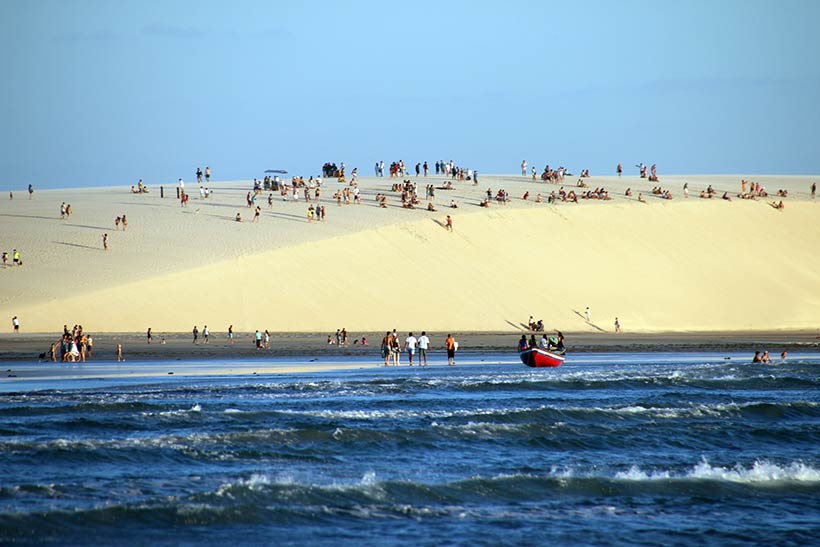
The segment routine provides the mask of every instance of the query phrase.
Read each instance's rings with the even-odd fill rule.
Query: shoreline
[[[253,332],[236,333],[235,344],[229,344],[223,334],[212,334],[210,344],[193,344],[191,333],[154,333],[154,341],[148,345],[144,333],[91,333],[94,339],[94,347],[90,361],[115,361],[117,343],[122,345],[126,361],[212,361],[228,359],[248,359],[333,357],[371,357],[378,362],[382,333],[363,333],[369,345],[351,344],[344,348],[326,344],[327,335],[318,333],[271,333],[271,347],[267,350],[256,350]],[[568,351],[572,353],[606,352],[723,351],[752,352],[765,349],[774,352],[801,350],[820,350],[820,331],[713,331],[709,332],[609,333],[591,333],[565,332]],[[39,355],[45,353],[47,364],[50,344],[59,340],[59,334],[0,334],[0,362],[16,363],[45,361]],[[483,352],[514,352],[522,331],[506,332],[452,332],[459,343],[459,355]],[[443,352],[443,341],[448,333],[430,332],[433,352]],[[408,334],[401,330],[398,337],[402,340]],[[533,334],[539,339],[541,333],[526,332],[528,337]],[[56,366],[62,364],[58,354]],[[166,344],[159,343],[163,336]],[[362,333],[356,333],[360,340]]]

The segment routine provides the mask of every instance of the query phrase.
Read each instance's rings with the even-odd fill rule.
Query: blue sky
[[[820,68],[819,1],[584,1],[580,2],[388,1],[80,1],[0,0],[0,189],[136,183],[140,177],[150,184],[191,178],[197,166],[210,165],[217,180],[259,177],[266,168],[286,169],[295,174],[316,175],[324,161],[343,162],[369,175],[376,160],[407,162],[449,160],[488,173],[513,173],[522,160],[609,175],[616,164],[657,163],[660,173],[820,173]]]

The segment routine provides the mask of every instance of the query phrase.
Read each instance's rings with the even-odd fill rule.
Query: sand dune
[[[651,184],[636,178],[592,177],[589,186],[606,186],[615,200],[552,205],[533,203],[536,192],[546,195],[559,187],[512,176],[487,177],[477,187],[460,181],[452,191],[437,190],[438,213],[400,208],[387,178],[360,180],[364,204],[338,207],[331,196],[341,184],[325,181],[321,203],[327,208],[327,222],[307,224],[304,201],[283,203],[279,195],[272,209],[260,198],[264,216],[258,224],[249,223],[252,212],[243,206],[248,182],[215,183],[215,196],[206,200],[194,198],[185,210],[172,198],[160,199],[155,187],[149,195],[133,195],[125,188],[38,191],[31,202],[22,195],[0,202],[0,247],[21,249],[25,266],[0,271],[0,308],[5,316],[18,315],[26,332],[54,332],[79,322],[92,332],[187,331],[195,324],[223,332],[232,323],[236,330],[307,331],[410,329],[469,331],[513,330],[532,314],[552,327],[575,331],[611,331],[616,315],[625,330],[636,332],[710,330],[813,329],[820,325],[820,207],[807,196],[811,177],[663,177],[660,183],[676,195],[670,202],[650,195]],[[779,187],[791,190],[784,212],[769,206],[774,197],[757,201],[683,198],[680,186],[687,180],[691,195],[710,184],[737,194],[741,178],[761,181],[771,193]],[[476,206],[488,187],[508,189],[514,200],[510,205]],[[113,218],[125,212],[129,217],[128,232],[114,231]],[[622,196],[626,186],[645,193],[646,204]],[[389,193],[389,209],[379,209],[372,198],[378,192]],[[60,202],[72,202],[72,219],[59,220]],[[447,213],[454,217],[455,231],[449,234],[441,225]],[[441,178],[418,179],[422,197],[425,183],[441,184]],[[109,233],[110,251],[102,251],[101,234]],[[586,305],[592,309],[592,323],[582,317]],[[461,205],[457,210],[444,207],[452,198]],[[246,219],[242,224],[232,220],[239,210]],[[529,189],[528,202],[519,199]]]

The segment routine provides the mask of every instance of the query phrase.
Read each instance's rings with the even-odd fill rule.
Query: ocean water
[[[457,367],[385,368],[362,362],[363,369],[315,374],[114,380],[98,386],[64,381],[59,388],[0,394],[0,545],[448,545],[645,545],[820,545],[820,354],[793,355],[785,365],[749,365],[747,357],[710,354],[596,354],[571,356],[559,369],[527,369],[512,355],[478,355]]]

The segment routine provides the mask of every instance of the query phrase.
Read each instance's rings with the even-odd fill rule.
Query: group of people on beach
[[[203,180],[203,171],[198,166],[195,173],[198,184],[201,184]],[[209,166],[206,166],[204,173],[205,181],[207,183],[209,183],[211,175],[211,171]]]
[[[327,345],[335,345],[339,348],[348,347],[348,333],[345,327],[340,329],[337,329],[335,335],[327,335]],[[352,344],[355,346],[359,345],[363,346],[367,346],[368,344],[366,336],[362,336],[360,341],[358,338],[354,338]]]
[[[8,267],[17,266],[22,266],[23,263],[19,252],[15,247],[12,251],[10,256],[7,251],[2,251],[2,263],[4,269]],[[8,262],[11,255],[11,262]]]
[[[391,331],[387,331],[381,342],[381,355],[384,360],[384,366],[400,366],[402,352],[406,352],[409,360],[409,366],[414,366],[415,355],[418,351],[418,366],[427,366],[428,362],[427,358],[428,352],[431,348],[431,341],[424,330],[418,338],[410,331],[402,346],[395,328]],[[448,334],[444,345],[447,352],[448,365],[455,365],[455,354],[458,344],[452,334]]]
[[[53,362],[57,362],[58,353],[60,362],[85,362],[92,357],[94,343],[93,338],[90,334],[86,334],[81,325],[75,325],[71,330],[65,324],[63,328],[63,333],[60,340],[51,344],[48,355],[40,354],[41,359],[47,359]]]

